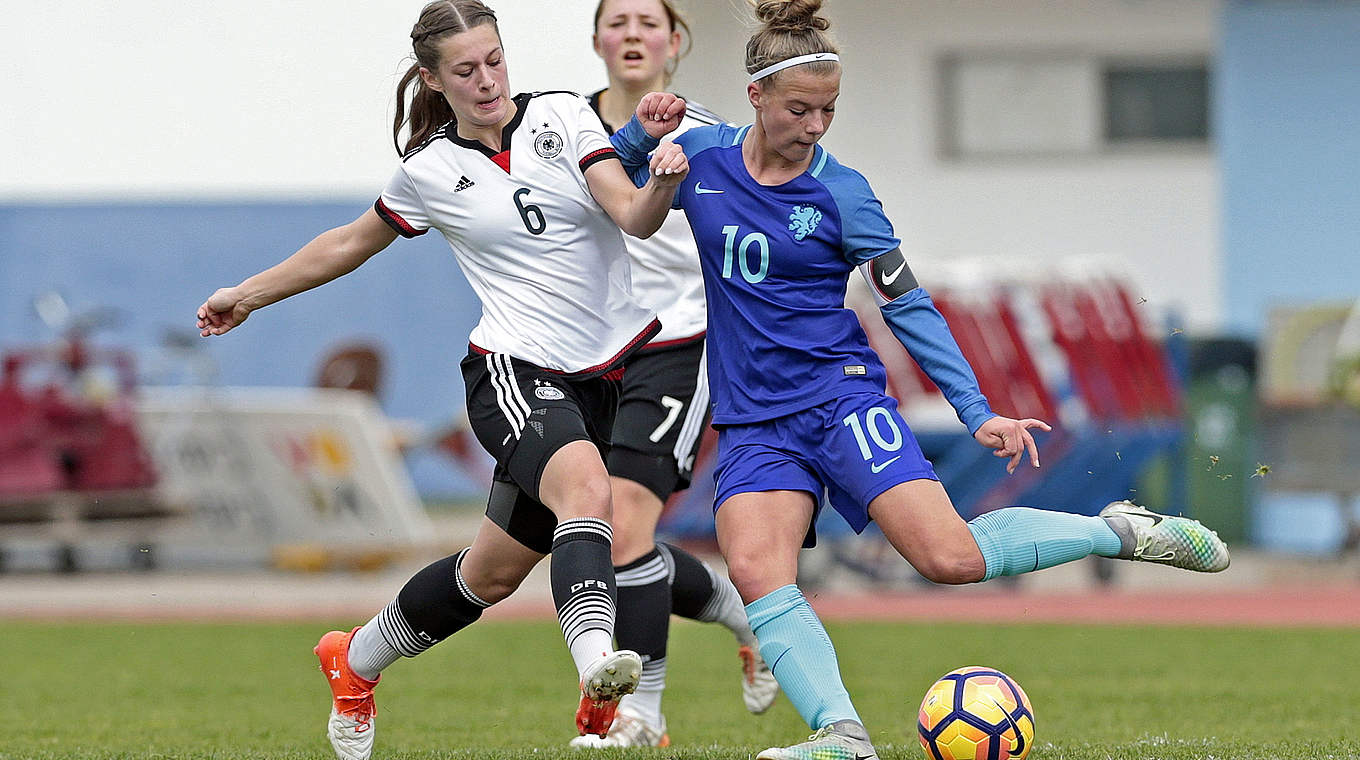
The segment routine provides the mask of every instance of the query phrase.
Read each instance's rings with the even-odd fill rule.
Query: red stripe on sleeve
[[[617,158],[617,152],[611,147],[606,147],[595,151],[582,158],[579,163],[580,167],[583,172],[590,166],[602,160],[613,158]]]
[[[412,238],[424,234],[429,230],[418,230],[411,225],[398,214],[391,210],[380,197],[374,204],[375,212],[402,237]]]

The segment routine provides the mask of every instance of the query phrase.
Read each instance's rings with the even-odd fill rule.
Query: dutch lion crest
[[[789,224],[788,229],[793,232],[796,240],[801,241],[813,233],[821,220],[823,215],[818,209],[810,205],[800,205],[794,207],[789,217]]]

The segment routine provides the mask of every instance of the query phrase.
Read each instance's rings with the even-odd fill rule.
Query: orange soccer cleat
[[[349,632],[331,631],[322,636],[314,650],[320,661],[320,669],[326,677],[333,696],[333,704],[327,727],[327,734],[339,760],[368,760],[372,753],[374,738],[374,719],[377,712],[372,692],[379,679],[370,681],[358,676],[349,668],[348,655],[350,642],[358,627]]]
[[[576,717],[577,730],[582,735],[592,734],[602,737],[606,736],[613,721],[621,698],[635,690],[640,679],[642,666],[640,657],[634,651],[620,650],[602,656],[583,671],[580,684],[581,698]]]

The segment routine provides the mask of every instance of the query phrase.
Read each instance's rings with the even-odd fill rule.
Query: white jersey
[[[642,305],[656,310],[662,325],[661,331],[652,341],[651,345],[686,341],[704,334],[706,327],[706,309],[703,282],[697,250],[693,235],[683,211],[672,209],[660,230],[645,240],[625,235],[625,241],[631,258],[632,284],[634,294]],[[686,113],[679,127],[667,137],[667,141],[694,127],[716,124],[722,120],[700,105],[688,101]],[[599,91],[590,96],[590,105],[599,113]],[[606,129],[612,132],[617,127],[605,124]]]
[[[517,116],[503,129],[502,152],[496,153],[480,143],[460,138],[452,121],[406,156],[375,205],[376,212],[402,236],[413,237],[435,227],[443,234],[482,305],[482,317],[468,338],[474,350],[506,353],[548,369],[583,376],[612,370],[621,358],[656,334],[654,311],[640,306],[632,294],[629,259],[620,229],[592,197],[582,172],[596,161],[618,159],[599,120],[582,96],[564,91],[516,95]]]

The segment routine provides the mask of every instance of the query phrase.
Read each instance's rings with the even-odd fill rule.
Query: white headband
[[[793,57],[768,66],[751,74],[751,81],[755,82],[781,70],[797,65],[819,61],[840,61],[839,56],[834,53],[824,52]]]

